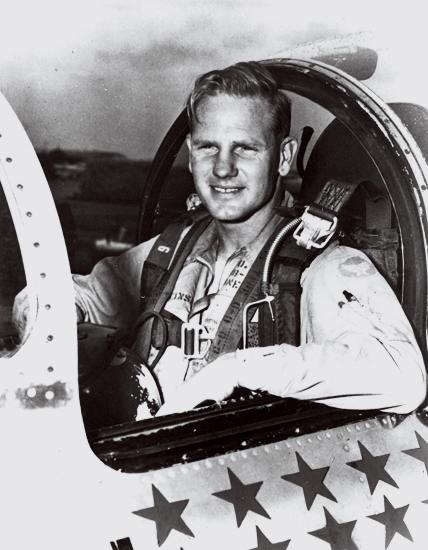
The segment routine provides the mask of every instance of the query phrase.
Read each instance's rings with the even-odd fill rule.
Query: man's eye
[[[215,145],[205,144],[207,145],[202,145],[198,147],[198,151],[200,151],[205,154],[215,154],[217,151],[217,149]]]
[[[242,145],[235,147],[235,153],[239,156],[245,158],[252,158],[256,156],[257,152],[258,151],[254,148],[249,146]]]

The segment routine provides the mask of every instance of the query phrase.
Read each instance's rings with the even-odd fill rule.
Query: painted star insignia
[[[359,550],[351,538],[351,535],[357,520],[353,521],[341,523],[337,522],[333,516],[328,511],[324,506],[324,510],[326,521],[326,526],[322,528],[308,533],[330,544],[331,550]]]
[[[373,494],[379,481],[383,481],[393,486],[398,488],[398,486],[394,479],[386,472],[385,467],[390,455],[388,454],[376,456],[372,455],[362,443],[358,441],[358,443],[361,455],[361,460],[346,463],[351,467],[358,470],[366,475],[367,480],[371,494]]]
[[[287,550],[290,540],[274,543],[270,542],[268,538],[262,532],[259,527],[256,527],[257,539],[257,547],[250,550]]]
[[[155,521],[157,534],[158,545],[161,546],[172,530],[176,530],[187,535],[194,537],[192,532],[183,520],[181,516],[189,501],[190,500],[182,500],[169,502],[153,484],[152,489],[154,506],[133,512],[132,513],[141,517]]]
[[[285,480],[300,486],[303,489],[306,506],[309,511],[317,495],[323,496],[335,502],[337,502],[336,498],[324,484],[324,480],[330,467],[316,468],[311,468],[296,451],[296,456],[299,470],[298,472],[281,476]]]
[[[398,508],[394,508],[385,495],[384,497],[384,512],[368,516],[372,519],[381,523],[385,526],[385,548],[387,548],[395,534],[398,533],[409,540],[413,542],[412,537],[404,521],[404,517],[408,509],[409,505]]]
[[[257,482],[248,484],[244,484],[233,472],[232,470],[228,468],[228,473],[231,487],[230,489],[213,493],[213,495],[226,501],[232,504],[234,507],[235,514],[238,527],[241,525],[248,512],[251,511],[264,517],[270,519],[270,516],[257,500],[256,496],[263,482]]]
[[[424,462],[426,468],[428,473],[428,444],[425,440],[419,433],[415,431],[415,433],[419,446],[419,447],[413,449],[405,450],[403,452],[423,462]]]

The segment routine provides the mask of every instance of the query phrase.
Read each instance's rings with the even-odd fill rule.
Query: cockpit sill
[[[289,398],[285,400],[268,395],[242,401],[238,398],[225,403],[203,407],[189,412],[103,428],[89,433],[88,438],[93,451],[107,466],[126,472],[143,472],[171,466],[177,463],[191,462],[227,453],[309,434],[375,418],[385,427],[394,427],[400,423],[407,415],[385,414],[375,410],[360,411],[337,409],[315,403],[305,402]]]

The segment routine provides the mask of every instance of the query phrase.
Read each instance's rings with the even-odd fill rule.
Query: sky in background
[[[409,33],[414,34],[425,19],[418,16],[418,1],[407,0],[405,12],[402,4],[377,0],[342,1],[234,0],[15,0],[2,2],[0,40],[0,89],[12,105],[37,148],[66,148],[116,151],[134,158],[151,159],[166,131],[182,107],[193,80],[201,72],[242,60],[265,58],[300,43],[338,36],[357,31],[387,29],[403,41]]]

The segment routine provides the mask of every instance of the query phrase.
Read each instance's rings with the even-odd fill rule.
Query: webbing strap
[[[146,298],[151,295],[152,291],[157,288],[163,276],[169,267],[183,230],[189,225],[190,219],[183,219],[170,224],[165,228],[156,241],[144,263],[141,275],[140,292],[140,303],[141,309],[143,309]]]
[[[239,346],[242,336],[242,312],[244,307],[247,303],[255,301],[260,295],[260,284],[264,263],[271,244],[270,238],[260,252],[241,284],[231,302],[222,320],[206,357],[208,362],[212,361],[221,354],[236,350]],[[286,221],[281,221],[275,229],[274,235],[286,225]]]
[[[252,345],[259,345],[264,346],[284,342],[297,345],[299,332],[300,286],[300,277],[302,271],[319,251],[302,249],[296,245],[295,241],[290,239],[282,247],[279,254],[282,261],[279,265],[275,267],[272,288],[274,299],[275,327],[273,325],[268,307],[259,306],[258,336],[254,335]],[[207,362],[212,361],[221,354],[234,351],[239,347],[244,329],[242,314],[245,305],[258,300],[261,296],[260,282],[265,260],[271,244],[270,239],[259,254],[240,286],[223,318],[207,355]],[[284,220],[276,228],[274,234],[278,232],[286,225],[289,220]]]
[[[145,312],[150,311],[158,313],[162,311],[174,288],[174,286],[186,259],[192,250],[196,242],[212,219],[207,215],[196,222],[189,230],[181,242],[169,268],[165,269],[161,265],[151,264],[152,273],[156,270],[157,283],[155,287],[148,288],[146,278],[144,282],[146,294],[142,298],[142,312],[134,326],[138,326],[140,318]],[[146,322],[135,335],[135,342],[133,348],[145,362],[147,361],[152,339],[153,319]],[[143,265],[142,280],[145,276],[144,273],[147,265]],[[181,224],[181,230],[185,229]],[[173,249],[171,256],[175,253]],[[177,224],[175,228],[178,232]]]

